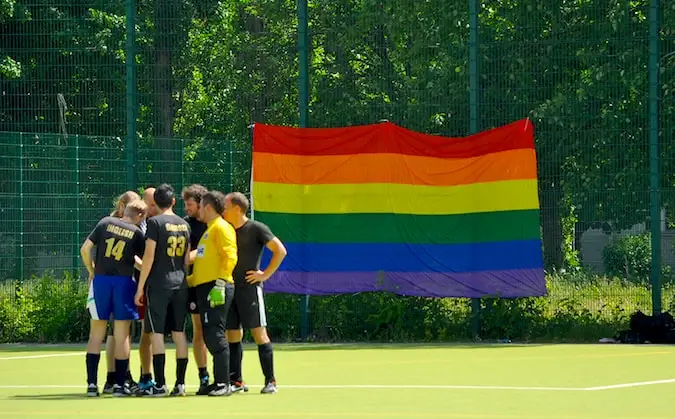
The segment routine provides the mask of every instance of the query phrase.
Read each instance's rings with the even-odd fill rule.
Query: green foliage
[[[638,310],[651,311],[651,297],[648,289],[625,280],[594,276],[576,270],[571,273],[553,273],[547,277],[549,295],[544,297],[513,299],[483,298],[481,306],[481,339],[488,341],[505,339],[534,342],[593,342],[602,337],[611,337],[619,330],[627,328],[630,314]],[[310,297],[311,340],[319,342],[433,342],[466,341],[471,340],[470,325],[471,313],[468,299],[405,297],[387,293],[360,293],[362,294]],[[18,283],[5,282],[0,285],[0,342],[86,342],[89,320],[85,307],[87,291],[85,281],[67,275],[63,278],[47,276]],[[299,335],[300,313],[300,295],[269,294],[266,298],[270,336],[277,342],[294,341]],[[668,287],[663,289],[664,307],[675,308],[675,289]],[[188,321],[187,334],[191,335],[191,326]]]
[[[58,279],[50,275],[21,282],[4,283],[0,290],[0,342],[25,342],[58,343],[81,342],[86,341],[88,334],[89,316],[85,309],[86,298],[87,294],[86,282],[67,274],[62,278]]]
[[[0,296],[0,342],[21,342],[34,340],[35,322],[36,318],[35,316],[36,308],[34,302],[28,297],[25,294],[18,284],[3,284]]]
[[[640,284],[649,284],[650,280],[651,266],[651,236],[649,232],[637,235],[628,235],[612,241],[603,248],[603,260],[606,271],[608,275],[622,277],[632,282]],[[671,268],[665,265],[662,270],[662,282],[666,282],[671,279]]]

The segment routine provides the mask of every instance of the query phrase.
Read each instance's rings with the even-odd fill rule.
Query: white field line
[[[13,360],[32,359],[45,358],[60,357],[77,356],[81,356],[84,354],[80,352],[71,352],[69,353],[48,354],[40,355],[20,356],[16,356],[4,357],[0,358],[0,361],[7,360]]]
[[[296,389],[416,389],[439,390],[484,390],[539,391],[598,391],[666,384],[675,383],[675,379],[660,380],[626,383],[602,386],[588,387],[559,387],[527,386],[453,385],[351,385],[282,385],[281,388]],[[1,357],[0,361],[9,360],[36,359],[43,358],[78,356],[83,355],[79,352],[70,352],[68,353],[63,353],[36,355]],[[82,388],[82,385],[0,385],[0,389],[45,388]],[[261,388],[263,385],[254,385],[248,386]],[[188,385],[188,387],[198,387],[195,385]]]
[[[663,384],[675,383],[675,379],[666,379],[662,380],[659,380],[629,383],[610,385],[585,388],[584,390],[589,391],[611,390],[613,389],[628,388],[644,386],[656,385]]]

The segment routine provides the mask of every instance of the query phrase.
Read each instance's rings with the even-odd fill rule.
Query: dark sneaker
[[[103,389],[103,393],[106,394],[112,394],[113,392],[114,383],[110,383],[106,382]]]
[[[126,380],[124,384],[124,391],[129,395],[136,395],[140,393],[141,391],[139,384],[132,380]]]
[[[165,397],[169,395],[169,393],[168,389],[166,385],[164,385],[160,387],[156,385],[154,385],[148,389],[144,391],[143,396],[154,397]]]
[[[185,396],[186,394],[186,385],[184,384],[176,384],[170,394],[170,396],[176,397],[177,396]]]
[[[145,391],[149,389],[155,385],[155,382],[152,380],[147,380],[146,381],[142,381],[138,382],[139,392],[135,394],[139,395],[144,395]]]
[[[229,384],[218,383],[211,386],[211,388],[208,394],[210,396],[229,396],[232,394],[232,390]]]
[[[270,381],[262,388],[261,393],[264,394],[273,394],[277,392],[277,388],[276,383],[275,381]]]
[[[240,381],[236,381],[238,382],[232,382],[231,385],[232,391],[233,393],[242,392],[248,392],[249,390],[247,386],[242,382]]]
[[[208,395],[211,389],[209,385],[209,376],[205,376],[200,379],[200,383],[198,391],[197,390],[196,395]]]
[[[87,397],[98,397],[99,395],[99,393],[98,388],[96,384],[89,384],[87,390]]]
[[[113,397],[128,397],[131,395],[125,387],[122,387],[118,385],[114,385],[113,388],[113,394],[112,392]]]

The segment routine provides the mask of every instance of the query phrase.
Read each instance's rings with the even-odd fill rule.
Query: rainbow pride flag
[[[344,128],[308,129],[255,124],[253,145],[252,200],[255,219],[268,225],[287,247],[288,255],[275,275],[265,286],[267,291],[315,295],[376,291],[388,291],[403,295],[443,297],[472,297],[491,296],[514,297],[545,295],[536,158],[531,121],[524,119],[508,125],[463,138],[450,138],[417,133],[389,123]],[[269,260],[268,253],[263,259],[263,267]]]

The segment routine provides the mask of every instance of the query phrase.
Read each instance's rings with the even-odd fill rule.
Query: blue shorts
[[[87,308],[93,320],[108,320],[112,314],[115,320],[138,320],[138,315],[137,308],[134,301],[137,288],[137,284],[132,277],[116,276],[96,275],[93,280],[90,286],[87,302]]]

